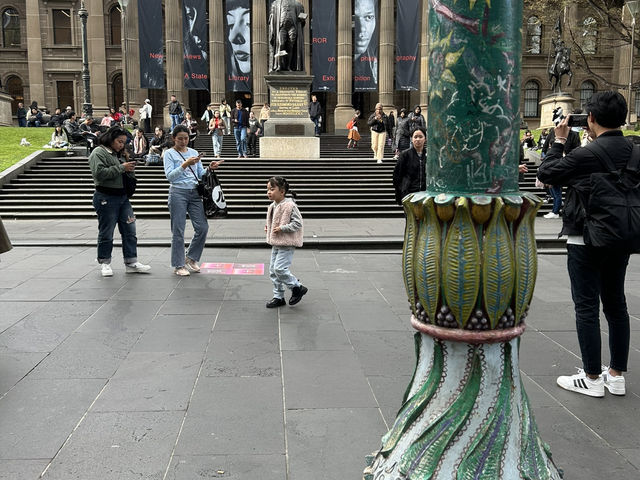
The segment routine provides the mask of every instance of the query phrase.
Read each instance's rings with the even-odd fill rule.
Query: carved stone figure
[[[304,46],[303,29],[307,16],[301,3],[295,0],[275,0],[271,7],[269,19],[269,71],[304,71]]]
[[[572,78],[573,74],[570,65],[570,60],[571,48],[567,47],[562,39],[551,39],[555,50],[555,56],[554,61],[549,69],[549,80],[552,85],[552,90],[560,89],[562,76],[568,75],[569,79],[567,86],[571,85]]]

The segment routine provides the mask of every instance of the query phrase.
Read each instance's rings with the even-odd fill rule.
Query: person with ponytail
[[[293,256],[295,248],[303,246],[303,220],[295,201],[296,194],[290,190],[287,180],[279,176],[269,178],[267,185],[267,196],[272,202],[268,208],[265,229],[267,243],[272,246],[271,260],[269,269],[270,277],[273,283],[273,298],[266,304],[266,308],[274,308],[286,305],[285,294],[285,289],[289,288],[293,292],[289,301],[290,306],[297,304],[308,291],[290,271]]]

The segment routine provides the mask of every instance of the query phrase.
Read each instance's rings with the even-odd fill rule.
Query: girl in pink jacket
[[[296,247],[301,247],[303,243],[303,220],[295,202],[296,194],[289,189],[289,184],[285,178],[277,176],[269,179],[267,185],[267,196],[272,202],[268,208],[265,229],[267,243],[271,245],[272,249],[269,273],[274,286],[273,291],[274,297],[266,304],[266,308],[274,308],[286,305],[285,294],[285,286],[292,290],[292,295],[289,301],[289,305],[296,305],[308,291],[289,270]],[[286,197],[288,192],[292,197]]]

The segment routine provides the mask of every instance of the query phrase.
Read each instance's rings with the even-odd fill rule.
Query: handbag
[[[198,195],[202,198],[204,198],[205,194],[205,188],[203,183],[201,179],[199,179],[191,167],[190,165],[189,168],[195,178],[197,182],[197,189]],[[182,153],[177,150],[176,151],[181,157],[185,162],[186,160],[182,154]]]
[[[126,194],[129,199],[134,195],[136,188],[137,184],[137,180],[135,177],[128,175],[126,172],[122,174],[123,184],[124,189]]]

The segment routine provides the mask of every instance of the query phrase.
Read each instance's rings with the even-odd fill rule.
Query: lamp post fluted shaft
[[[636,22],[635,18],[635,14],[632,14],[631,29],[631,37],[629,67],[629,73],[628,96],[628,118],[627,123],[630,127],[631,123],[632,101],[632,92],[633,74],[634,52],[635,30]]]
[[[90,84],[90,75],[88,61],[87,23],[88,13],[86,9],[84,0],[82,0],[78,15],[81,21],[82,51],[83,64],[82,67],[83,93],[83,100],[82,111],[85,116],[91,116],[93,112],[91,101]]]
[[[533,195],[519,191],[518,180],[522,0],[429,0],[428,26],[430,51],[429,72],[426,191],[409,194],[403,201],[406,217],[402,270],[415,333],[416,368],[393,425],[382,439],[379,450],[367,458],[364,480],[560,480],[561,474],[552,462],[549,450],[540,437],[519,372],[519,346],[535,284],[537,262],[534,223],[541,201]]]
[[[121,8],[121,33],[122,55],[123,94],[123,98],[126,110],[125,119],[126,123],[129,115],[129,90],[127,70],[127,20],[126,11],[129,0],[118,0]]]

